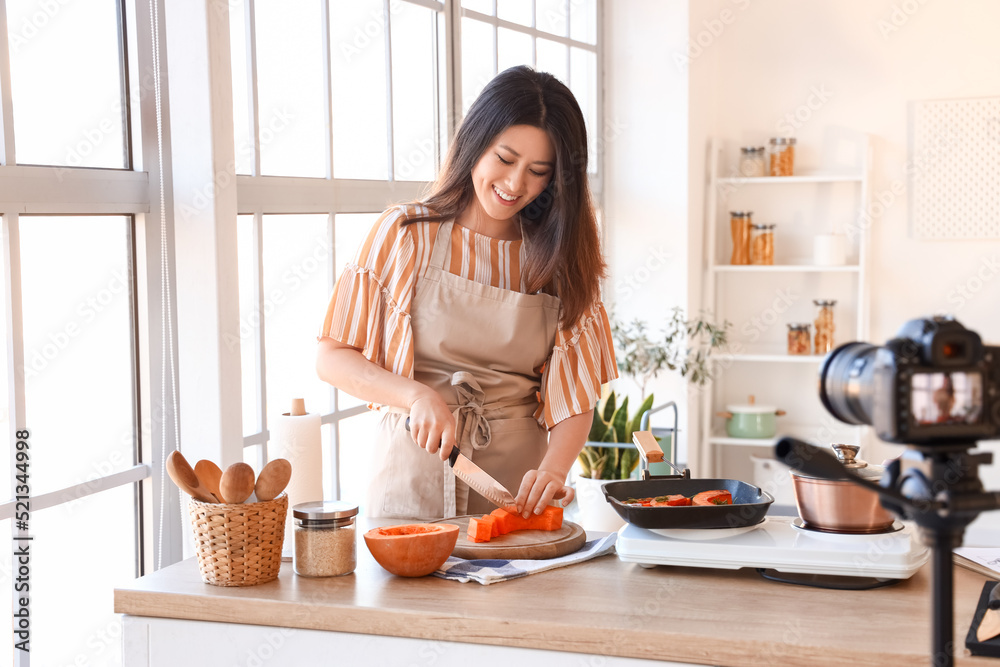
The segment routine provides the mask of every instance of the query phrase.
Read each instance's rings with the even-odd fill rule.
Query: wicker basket
[[[195,546],[202,578],[206,583],[219,586],[250,586],[275,580],[279,573],[288,501],[287,494],[283,493],[272,501],[240,504],[206,503],[191,499],[188,507],[195,538]]]

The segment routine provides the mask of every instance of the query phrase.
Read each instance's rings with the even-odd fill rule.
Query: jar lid
[[[293,510],[293,518],[311,521],[332,521],[350,518],[358,515],[359,509],[358,504],[345,501],[315,501],[294,505]]]
[[[752,215],[752,211],[730,211],[730,215],[733,217],[749,217]]]
[[[835,300],[830,300],[819,299],[812,301],[816,306],[823,307],[828,307],[833,306],[838,302]]]
[[[764,151],[766,147],[760,146],[762,147],[752,146],[745,146],[740,148],[741,153],[754,153]]]
[[[767,224],[769,223],[763,223],[761,224],[753,224],[751,228],[758,230],[773,230],[777,225],[773,223]]]
[[[770,144],[777,145],[796,145],[796,139],[792,137],[776,137],[770,139]]]
[[[788,323],[787,326],[790,330],[803,330],[808,331],[811,325],[808,323]]]

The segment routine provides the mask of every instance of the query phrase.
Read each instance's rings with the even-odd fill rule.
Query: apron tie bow
[[[491,429],[488,421],[483,417],[485,394],[474,375],[464,371],[460,371],[453,374],[451,383],[456,393],[458,407],[453,411],[456,421],[456,433],[459,443],[470,442],[475,450],[485,449],[491,442]]]

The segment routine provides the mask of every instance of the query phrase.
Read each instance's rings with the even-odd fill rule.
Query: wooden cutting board
[[[449,523],[459,526],[460,531],[458,541],[452,555],[458,558],[469,559],[548,559],[570,554],[580,549],[586,541],[586,534],[582,527],[572,522],[564,521],[559,531],[523,530],[492,538],[489,542],[476,543],[469,540],[467,534],[469,520],[473,516],[462,516],[437,521],[436,523]]]

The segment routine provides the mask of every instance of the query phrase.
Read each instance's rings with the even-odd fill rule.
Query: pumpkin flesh
[[[364,534],[365,543],[375,559],[384,569],[398,576],[409,577],[418,577],[427,575],[438,569],[449,557],[457,541],[459,531],[458,526],[447,524],[407,524],[396,526],[389,526],[371,529]]]

